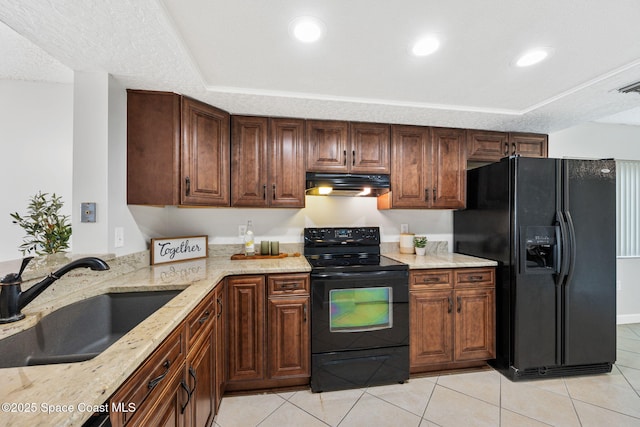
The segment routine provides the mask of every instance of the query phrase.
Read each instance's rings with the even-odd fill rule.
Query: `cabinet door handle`
[[[198,321],[200,325],[201,325],[209,319],[210,315],[210,314],[209,310],[206,310],[204,314]]]
[[[514,141],[512,144],[512,154],[515,155],[516,153],[516,144]]]
[[[307,322],[307,304],[306,302],[303,306],[303,322]]]
[[[153,379],[148,382],[148,389],[152,389],[160,383],[166,376],[168,374],[171,363],[168,359],[161,365],[165,368],[165,372]]]
[[[435,202],[437,198],[437,194],[435,186],[433,189],[433,201]]]
[[[190,366],[188,372],[189,370],[189,374],[193,379],[193,387],[189,392],[189,397],[191,397],[197,386],[197,378],[196,373],[192,366]]]
[[[457,312],[460,313],[461,311],[461,298],[459,295],[457,298]]]
[[[343,152],[343,165],[346,166],[347,162],[347,157],[346,159],[347,153],[347,152],[345,149]]]
[[[448,296],[448,313],[451,313],[452,311],[452,307],[453,309],[452,305],[453,305],[451,296]]]
[[[222,300],[219,296],[216,301],[219,307],[218,313],[217,314],[217,318],[220,318],[222,314],[223,310],[223,305]]]
[[[505,156],[508,155],[509,148],[509,144],[510,143],[506,142],[504,144],[504,149],[503,153]]]
[[[276,186],[275,182],[272,186],[272,199],[275,200],[276,198]]]
[[[425,201],[428,202],[429,200],[429,193],[430,195],[429,189],[425,189]]]
[[[186,188],[186,195],[189,196],[190,194],[190,179],[188,176],[185,178]]]
[[[266,200],[266,186],[267,188],[266,184],[263,184],[263,200]]]
[[[356,162],[356,152],[354,149],[352,152],[352,165],[355,166]]]
[[[182,379],[180,383],[180,386],[183,388],[187,395],[187,399],[186,403],[182,406],[181,407],[181,414],[184,414],[184,412],[186,408],[189,404],[191,398],[191,394],[189,390],[186,385],[186,383],[184,379]]]

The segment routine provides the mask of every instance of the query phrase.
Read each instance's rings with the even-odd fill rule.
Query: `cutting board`
[[[301,253],[297,253],[289,254],[285,253],[281,253],[277,255],[258,255],[248,256],[244,254],[235,254],[231,256],[231,260],[243,260],[266,259],[279,259],[289,257],[299,257]]]

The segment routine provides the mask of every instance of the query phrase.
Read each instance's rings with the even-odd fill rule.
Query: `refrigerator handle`
[[[559,210],[556,212],[557,232],[559,231],[558,245],[557,252],[559,259],[560,268],[556,277],[556,285],[561,286],[567,274],[569,256],[568,252],[569,246],[567,225],[565,221],[564,216]]]
[[[573,275],[575,267],[576,255],[576,249],[575,230],[572,218],[570,212],[566,211],[564,214],[566,219],[567,226],[568,226],[569,241],[570,249],[566,252],[569,252],[568,267],[567,277],[566,282],[566,286],[569,286],[572,280]]]

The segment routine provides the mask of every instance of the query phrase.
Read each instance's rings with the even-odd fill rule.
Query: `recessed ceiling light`
[[[319,20],[313,17],[307,16],[303,16],[294,19],[289,26],[289,31],[292,36],[305,43],[311,43],[320,39],[324,32],[324,24]]]
[[[550,49],[546,48],[539,48],[527,52],[518,58],[515,64],[519,67],[525,67],[533,65],[538,63],[542,61],[548,57],[550,53]]]
[[[433,36],[427,36],[420,39],[412,45],[411,52],[416,56],[426,56],[431,54],[435,52],[439,48],[440,44],[439,40]]]

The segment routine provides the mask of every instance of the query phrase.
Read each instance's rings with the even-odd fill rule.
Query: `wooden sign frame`
[[[150,248],[151,265],[168,263],[199,259],[208,257],[208,236],[183,236],[179,237],[151,239]]]

